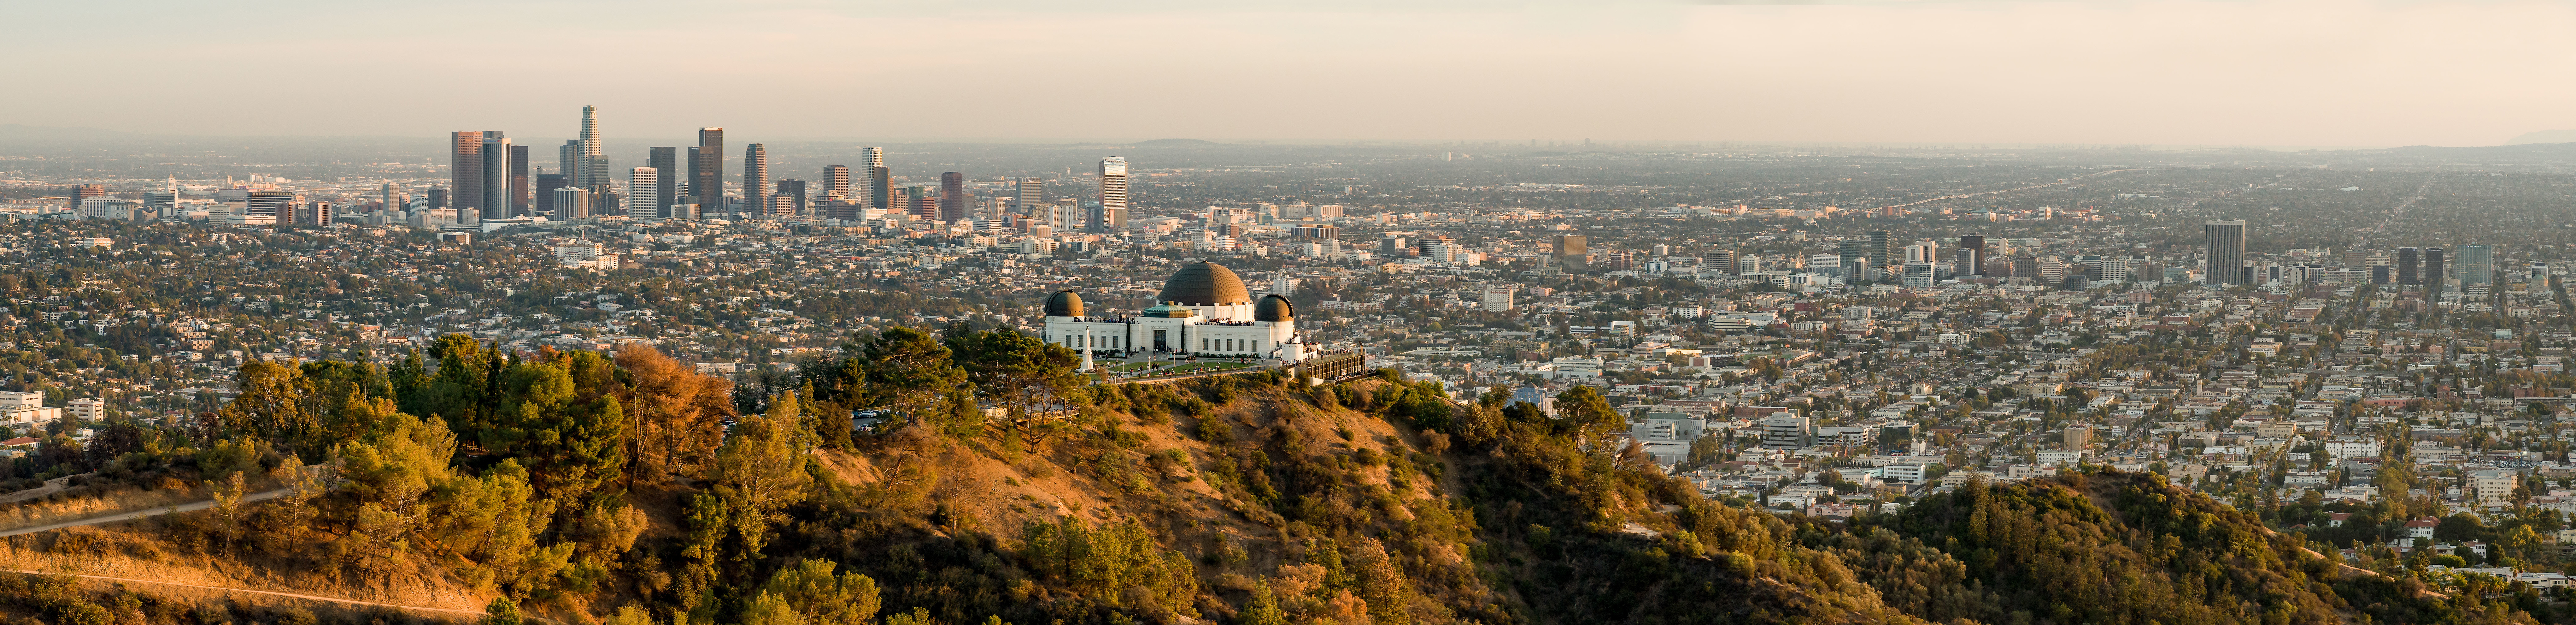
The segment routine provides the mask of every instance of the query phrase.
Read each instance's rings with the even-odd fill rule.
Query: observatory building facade
[[[1133,352],[1149,351],[1206,356],[1259,358],[1293,362],[1305,361],[1311,350],[1296,337],[1294,305],[1277,293],[1254,297],[1235,273],[1220,265],[1202,262],[1185,266],[1171,276],[1156,299],[1156,304],[1134,317],[1090,316],[1078,294],[1069,289],[1052,294],[1045,304],[1044,340],[1051,343],[1094,352],[1113,350]]]

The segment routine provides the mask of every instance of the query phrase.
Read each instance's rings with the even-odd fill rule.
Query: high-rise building
[[[683,169],[680,165],[678,147],[652,147],[648,149],[647,167],[655,170],[655,185],[647,195],[646,190],[630,188],[629,215],[671,218],[669,210],[678,200]],[[641,204],[635,202],[634,198],[649,198],[649,203]]]
[[[2400,285],[2419,285],[2423,283],[2420,271],[2420,265],[2421,259],[2418,248],[2406,247],[2397,249],[2396,281]]]
[[[755,214],[766,212],[772,192],[771,180],[768,171],[768,160],[764,145],[759,143],[749,143],[746,148],[743,170],[743,203]]]
[[[942,173],[940,177],[939,221],[950,222],[967,217],[966,202],[966,193],[962,173],[951,171]]]
[[[2422,279],[2437,294],[2447,283],[2448,274],[2445,259],[2445,250],[2440,247],[2429,247],[2421,249],[2424,256]]]
[[[390,182],[382,184],[381,195],[381,209],[388,211],[398,211],[403,210],[402,199],[403,191],[400,186]],[[153,208],[152,196],[147,193],[146,200],[146,208]]]
[[[890,181],[888,180],[883,148],[874,146],[862,146],[861,151],[862,162],[858,173],[862,176],[860,193],[862,202],[872,207],[880,209],[890,209]]]
[[[509,216],[519,216],[527,214],[531,208],[531,180],[529,162],[530,153],[528,147],[515,145],[510,148],[509,176],[510,194],[511,200]]]
[[[1033,213],[1037,208],[1045,203],[1045,190],[1043,182],[1037,178],[1024,177],[1018,179],[1016,183],[1016,200],[1021,211]]]
[[[464,208],[476,206],[482,198],[483,162],[481,158],[484,132],[480,131],[455,131],[451,133],[452,145],[450,198],[454,208]],[[436,208],[450,208],[448,205]]]
[[[1956,253],[1958,257],[1955,261],[1954,273],[1962,275],[1982,275],[1987,253],[1984,236],[1971,234],[1960,236]]]
[[[303,197],[284,191],[248,191],[244,201],[244,215],[262,215],[272,217],[279,224],[292,224],[292,216],[289,212],[293,205],[303,203]]]
[[[724,204],[722,177],[723,129],[718,127],[704,127],[699,130],[698,137],[699,143],[692,153],[690,189],[701,211],[721,211]]]
[[[1079,206],[1072,201],[1041,205],[1037,210],[1044,212],[1043,217],[1033,213],[1032,217],[1041,219],[1056,232],[1074,232],[1079,225],[1080,213]]]
[[[564,187],[551,190],[545,194],[553,197],[550,203],[557,207],[556,219],[577,219],[590,217],[593,213],[591,202],[592,194],[586,189]]]
[[[2457,246],[2454,264],[2454,270],[2463,287],[2474,285],[2486,285],[2495,283],[2494,245],[2472,244]]]
[[[1130,199],[1128,184],[1128,162],[1122,157],[1112,156],[1103,159],[1099,166],[1099,207],[1092,220],[1092,231],[1097,232],[1111,232],[1123,228],[1127,220]]]
[[[534,200],[534,211],[538,213],[551,214],[556,208],[554,191],[561,188],[572,186],[568,174],[541,174],[534,175],[535,183]]]
[[[786,179],[775,182],[775,197],[780,198],[779,203],[789,207],[788,214],[797,215],[805,215],[810,213],[806,188],[806,181],[793,179]]]
[[[513,146],[510,140],[497,131],[485,131],[480,149],[482,174],[480,178],[482,193],[473,206],[463,207],[478,209],[481,215],[507,215],[514,199],[510,182]]]
[[[1737,252],[1733,250],[1710,250],[1702,254],[1702,266],[1713,269],[1721,273],[1735,273]]]
[[[434,209],[445,209],[450,208],[451,200],[451,191],[445,188],[432,187],[425,192],[423,200],[420,205],[412,207],[410,211],[415,214],[425,210]]]
[[[626,214],[632,216],[664,217],[657,204],[657,190],[669,188],[662,182],[661,169],[654,167],[634,167],[629,172],[629,183],[626,203],[627,209]]]
[[[2205,223],[2206,250],[2205,257],[2204,283],[2209,285],[2244,284],[2246,280],[2243,273],[2246,238],[2246,221],[2209,221]]]
[[[868,175],[871,187],[867,201],[872,202],[876,208],[893,212],[900,212],[893,199],[893,189],[890,185],[890,171],[887,167],[876,166],[870,168]]]
[[[1557,235],[1554,240],[1554,254],[1560,264],[1581,267],[1587,260],[1589,254],[1588,245],[1588,237],[1581,235]]]
[[[850,168],[845,165],[828,165],[823,168],[822,177],[824,198],[845,200],[854,199],[852,195]]]
[[[1896,267],[1902,259],[1899,244],[1889,230],[1872,230],[1867,233],[1867,247],[1864,251],[1871,268],[1882,269]]]
[[[596,184],[608,184],[607,161],[603,158],[602,143],[595,106],[583,106],[582,110],[581,129],[572,166],[577,168],[564,172],[569,176],[572,186],[585,189]]]
[[[572,184],[586,169],[586,160],[581,152],[583,147],[579,139],[567,139],[558,149],[559,170],[566,178],[565,184]],[[551,205],[553,201],[546,196],[551,196],[550,189],[541,185],[538,189],[539,195],[538,201],[540,205]]]
[[[107,197],[108,193],[102,184],[78,184],[72,189],[70,206],[77,210],[88,198]]]

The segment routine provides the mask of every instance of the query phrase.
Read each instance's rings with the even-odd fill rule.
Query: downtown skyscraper
[[[742,180],[743,190],[743,199],[746,210],[753,214],[763,214],[769,211],[772,188],[768,170],[768,160],[764,145],[759,143],[751,143],[746,146]]]
[[[631,210],[630,215],[670,218],[670,207],[677,202],[683,169],[679,165],[678,148],[674,146],[648,147],[647,166],[656,170],[655,188],[649,189],[628,189],[632,198],[649,198],[649,202],[639,203],[630,198],[629,207],[641,207]]]
[[[481,134],[480,159],[479,195],[471,206],[459,208],[460,222],[475,223],[483,216],[507,216],[514,201],[510,182],[513,143],[499,131],[486,131]],[[463,208],[477,209],[476,220],[465,220]]]
[[[1112,156],[1100,160],[1099,175],[1098,205],[1089,216],[1092,232],[1115,232],[1122,229],[1127,220],[1129,204],[1128,181],[1128,162],[1122,157]]]
[[[953,222],[967,218],[966,195],[962,173],[951,171],[941,173],[941,193],[938,201],[939,213],[937,219],[942,222]]]
[[[625,215],[663,217],[657,205],[656,190],[669,188],[663,178],[663,170],[649,166],[630,168]]]
[[[823,187],[823,195],[828,199],[851,200],[851,172],[847,165],[828,165],[823,168],[821,180]]]
[[[862,161],[859,174],[863,177],[860,202],[876,209],[893,209],[889,205],[890,184],[882,147],[870,146],[862,146]]]
[[[2244,257],[2246,241],[2246,221],[2205,221],[2206,243],[2204,285],[2246,285]]]
[[[723,211],[724,197],[722,182],[723,127],[702,127],[698,134],[698,145],[690,149],[690,193],[702,211]]]
[[[585,189],[595,184],[605,184],[609,182],[609,163],[603,156],[601,135],[595,106],[583,106],[580,135],[572,144],[573,157],[564,163],[570,186]]]
[[[482,151],[484,131],[455,131],[451,133],[452,147],[450,196],[454,209],[474,208],[482,199],[483,166]]]

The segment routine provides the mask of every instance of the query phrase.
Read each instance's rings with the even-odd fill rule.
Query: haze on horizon
[[[2540,2],[2127,1],[2123,2],[1571,3],[1413,2],[1394,8],[1344,1],[1212,8],[1184,2],[910,4],[813,2],[449,2],[382,4],[266,0],[236,3],[21,3],[0,12],[24,27],[0,44],[25,92],[0,107],[0,123],[196,135],[431,136],[458,129],[502,129],[537,137],[569,134],[583,105],[598,105],[611,137],[681,137],[700,125],[773,140],[861,138],[1199,138],[1216,140],[1683,141],[2341,146],[2496,145],[2526,132],[2576,127],[2576,52],[2563,42],[2576,28],[2576,4]]]

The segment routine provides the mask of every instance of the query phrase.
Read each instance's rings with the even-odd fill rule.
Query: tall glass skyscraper
[[[743,196],[745,205],[752,212],[756,214],[767,212],[769,205],[772,187],[768,170],[768,161],[764,145],[759,143],[751,143],[746,145],[746,154],[743,167]]]
[[[2420,257],[2418,248],[2408,247],[2397,249],[2396,282],[2400,285],[2417,285],[2423,283],[2419,267]]]
[[[484,131],[453,131],[452,136],[451,184],[449,190],[454,209],[470,208],[479,204],[482,198],[483,163],[481,157]]]
[[[1127,220],[1129,201],[1127,174],[1128,162],[1122,157],[1112,156],[1103,159],[1099,166],[1099,206],[1091,216],[1091,230],[1095,232],[1114,232],[1122,228]]]
[[[648,191],[630,188],[629,197],[648,197],[650,202],[641,204],[630,199],[631,215],[670,218],[669,209],[677,201],[683,169],[680,165],[678,148],[674,146],[661,146],[648,148],[647,166],[656,170],[656,186]]]
[[[863,176],[860,201],[875,208],[892,210],[889,204],[889,186],[883,148],[874,146],[862,146],[862,161],[860,175]]]
[[[938,220],[944,222],[953,222],[967,217],[966,202],[966,192],[964,187],[962,173],[951,171],[941,173],[941,194],[938,202],[939,210]]]
[[[2496,277],[2494,261],[2494,247],[2490,245],[2459,245],[2456,250],[2455,270],[2463,286],[2493,284]]]
[[[722,211],[724,197],[722,182],[723,129],[719,127],[704,127],[699,130],[698,145],[691,150],[690,191],[703,211]]]
[[[2205,221],[2206,252],[2205,257],[2204,284],[2211,285],[2244,284],[2246,279],[2244,269],[2244,257],[2246,238],[2246,221]]]
[[[510,183],[513,144],[498,131],[484,131],[479,152],[481,156],[480,196],[472,208],[479,209],[478,215],[507,216],[514,200]]]

